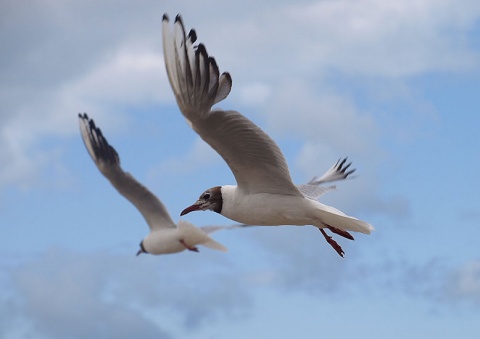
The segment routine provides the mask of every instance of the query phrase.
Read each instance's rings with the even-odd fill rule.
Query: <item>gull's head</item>
[[[181,212],[181,216],[189,213],[193,211],[198,211],[211,210],[216,212],[221,213],[223,201],[222,197],[221,186],[217,186],[207,190],[202,193],[196,202],[192,205],[186,208]]]
[[[140,255],[142,253],[148,253],[145,249],[143,240],[142,240],[139,245],[140,247],[140,248],[137,253],[136,256]]]

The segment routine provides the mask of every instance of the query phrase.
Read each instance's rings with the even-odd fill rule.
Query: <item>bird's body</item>
[[[312,224],[304,212],[308,209],[308,203],[302,196],[265,193],[244,194],[237,186],[229,185],[225,185],[220,188],[223,202],[220,214],[226,217],[244,224],[266,226],[291,225],[303,225]]]
[[[236,186],[230,185],[226,185],[218,187],[222,198],[222,205],[219,213],[228,218],[243,224],[265,226],[294,225],[300,226],[307,225],[313,225],[319,228],[325,228],[329,226],[335,227],[347,231],[354,231],[369,234],[371,230],[371,226],[367,223],[355,218],[348,216],[337,209],[301,195],[290,195],[270,193],[259,193],[249,194],[244,192]]]
[[[79,114],[79,122],[81,134],[85,145],[91,157],[100,171],[118,191],[122,195],[128,200],[135,205],[145,219],[151,231],[142,241],[138,253],[163,254],[180,252],[186,250],[199,251],[195,246],[200,244],[221,251],[226,251],[225,247],[211,238],[208,234],[224,227],[207,227],[203,229],[198,228],[186,221],[180,219],[178,226],[174,223],[162,202],[151,192],[134,178],[131,174],[124,172],[120,165],[120,159],[117,152],[109,144],[99,128],[95,124],[93,120],[88,118],[87,114]]]
[[[203,44],[194,45],[198,36],[192,29],[187,36],[181,17],[176,17],[173,31],[170,30],[168,15],[163,16],[163,42],[165,63],[168,77],[180,110],[193,130],[216,151],[221,155],[232,171],[237,182],[237,186],[228,185],[213,187],[205,191],[194,204],[184,210],[181,215],[197,210],[212,210],[228,218],[244,224],[269,226],[284,225],[313,225],[319,228],[326,239],[342,257],[344,250],[322,229],[326,228],[349,239],[354,239],[347,231],[354,231],[368,234],[374,229],[370,224],[349,216],[339,210],[316,201],[318,197],[331,188],[320,188],[319,184],[335,180],[345,179],[354,170],[346,171],[350,165],[340,160],[321,178],[315,178],[306,185],[295,185],[292,181],[286,161],[280,149],[273,139],[251,121],[238,112],[234,111],[212,110],[212,106],[227,97],[231,89],[232,79],[228,73],[220,73],[214,59],[209,56]]]
[[[143,240],[142,245],[146,249],[146,252],[153,254],[165,254],[181,252],[187,249],[195,251],[195,245],[201,245],[226,252],[226,247],[211,239],[205,231],[184,220],[180,220],[176,228],[159,228],[151,231]]]

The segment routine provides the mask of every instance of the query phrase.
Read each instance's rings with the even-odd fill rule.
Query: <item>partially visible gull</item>
[[[346,238],[353,240],[348,230],[368,234],[374,229],[372,225],[348,215],[333,207],[321,203],[316,199],[318,195],[313,186],[322,183],[314,178],[308,190],[304,185],[298,186],[292,182],[285,158],[277,144],[263,131],[251,121],[236,111],[212,110],[212,106],[226,98],[230,92],[232,84],[231,76],[227,73],[220,74],[216,61],[209,56],[203,44],[194,45],[198,37],[193,29],[187,35],[181,17],[176,15],[173,32],[170,28],[169,19],[165,13],[163,19],[163,48],[167,74],[179,108],[193,130],[206,142],[221,155],[235,176],[237,186],[227,185],[213,187],[203,192],[195,203],[182,211],[181,215],[198,210],[211,210],[243,224],[268,226],[283,225],[313,225],[318,227],[329,244],[343,257],[344,251],[323,229],[327,229]],[[344,167],[344,160],[336,164],[339,175],[337,179],[345,179],[351,172],[345,172],[349,165]]]
[[[137,207],[149,226],[151,231],[141,242],[137,255],[142,253],[159,254],[175,253],[187,250],[198,252],[197,244],[221,251],[227,251],[226,247],[211,238],[208,233],[224,228],[220,226],[210,226],[199,228],[184,220],[179,221],[178,226],[174,223],[162,202],[151,192],[131,175],[121,169],[119,155],[107,141],[93,120],[85,114],[79,114],[79,124],[82,137],[89,154],[102,174],[106,177],[119,193]]]

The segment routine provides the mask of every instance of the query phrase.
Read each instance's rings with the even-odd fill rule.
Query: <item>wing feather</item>
[[[173,32],[170,31],[168,16],[165,15],[163,21],[163,39],[165,63],[169,80],[177,101],[178,106],[190,125],[200,136],[206,142],[222,156],[234,174],[239,188],[250,193],[272,193],[292,195],[301,195],[300,191],[292,182],[286,161],[279,147],[270,137],[251,121],[239,113],[234,111],[211,110],[212,106],[227,97],[231,90],[232,80],[228,73],[220,74],[218,67],[214,59],[208,56],[205,46],[201,43],[197,46],[186,42],[188,38],[181,17],[176,16]],[[194,54],[188,50],[196,49]]]
[[[347,161],[347,157],[344,158],[339,160],[325,173],[321,177],[315,176],[317,177],[312,178],[308,184],[313,185],[317,185],[325,183],[339,180],[343,180],[349,178],[355,178],[350,175],[357,169],[349,169],[352,163],[350,162],[345,165],[346,161]]]
[[[353,178],[354,177],[349,176],[357,169],[352,169],[348,170],[352,164],[351,162],[345,165],[347,158],[343,158],[338,160],[329,170],[321,176],[316,176],[309,181],[309,182],[305,184],[297,185],[302,194],[307,198],[314,200],[318,200],[322,195],[329,191],[336,189],[335,186],[324,187],[326,186],[318,186],[329,182]]]
[[[115,187],[117,191],[137,207],[151,229],[162,228],[172,228],[176,226],[162,202],[144,186],[140,183],[130,174],[123,171],[120,165],[120,159],[116,151],[107,141],[100,130],[95,124],[93,119],[89,119],[86,113],[79,115],[79,122],[82,138],[87,149],[91,157],[100,171],[110,182]]]

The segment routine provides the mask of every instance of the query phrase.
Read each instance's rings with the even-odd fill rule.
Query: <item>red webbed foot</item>
[[[198,248],[194,246],[191,246],[187,245],[183,239],[181,239],[180,242],[186,249],[190,251],[199,252]]]
[[[334,233],[346,238],[350,240],[354,240],[354,238],[349,232],[327,225],[328,229]]]
[[[319,229],[325,238],[327,242],[331,245],[338,254],[343,258],[345,253],[339,244],[330,236],[328,236],[324,230],[320,228],[321,229]]]

